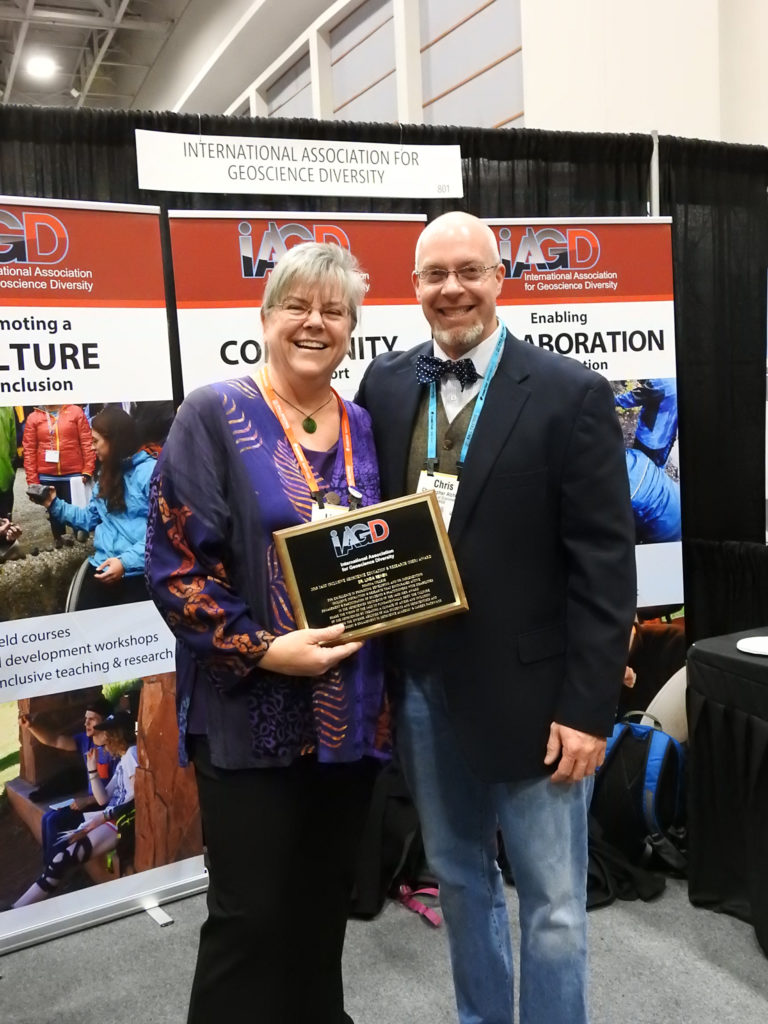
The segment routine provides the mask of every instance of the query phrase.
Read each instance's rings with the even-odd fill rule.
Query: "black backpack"
[[[394,759],[380,771],[375,783],[367,821],[359,849],[350,914],[354,917],[369,919],[375,917],[382,909],[388,897],[398,900],[409,909],[421,914],[434,925],[439,925],[440,919],[433,909],[422,901],[421,897],[437,897],[436,882],[427,869],[418,815],[398,762]]]
[[[628,712],[616,725],[608,742],[604,764],[597,773],[590,812],[599,827],[601,838],[621,852],[631,863],[661,868],[683,876],[687,866],[685,834],[685,752],[681,743],[663,731],[659,721],[643,712]],[[650,725],[632,720],[644,717],[652,720]]]

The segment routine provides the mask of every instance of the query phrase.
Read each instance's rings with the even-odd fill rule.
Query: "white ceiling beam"
[[[423,99],[419,4],[408,0],[393,0],[393,18],[395,53],[397,116],[400,123],[408,123],[419,124],[423,123]]]
[[[269,113],[268,103],[266,97],[258,90],[254,89],[248,94],[250,117],[266,117]]]
[[[325,0],[304,0],[289,6],[288,0],[258,0],[206,60],[198,63],[187,85],[176,100],[163,105],[172,111],[230,112],[242,108],[254,88],[263,95],[285,69],[309,51],[309,37],[315,30],[329,33],[349,14],[361,6],[362,0],[338,0],[330,4]],[[308,27],[296,38],[295,24],[303,16]],[[223,62],[233,70],[225,83],[221,70]],[[290,16],[281,12],[281,8],[296,14],[292,29]],[[264,32],[264,23],[274,25],[271,35]],[[234,99],[230,98],[236,87],[239,91]],[[254,74],[259,67],[268,69]]]
[[[312,110],[312,116],[317,119],[326,120],[332,120],[334,107],[330,40],[328,32],[318,29],[310,31],[308,40],[309,46]]]
[[[330,32],[351,12],[360,6],[361,0],[336,0],[302,33],[236,97],[223,112],[228,115],[235,111],[254,90],[263,98],[267,95],[270,88],[285,72],[290,67],[309,52],[311,34],[322,31],[330,41]],[[332,118],[332,108],[328,116]],[[265,117],[269,110],[265,110]]]
[[[77,108],[82,107],[95,78],[101,66],[102,61],[105,56],[117,30],[120,25],[130,0],[122,0],[115,13],[115,29],[106,32],[95,54],[94,59],[89,69],[76,103]],[[94,45],[96,40],[94,36]]]
[[[57,25],[70,28],[81,28],[97,30],[116,30],[117,28],[158,33],[166,33],[174,24],[173,20],[159,21],[151,21],[136,17],[123,18],[120,22],[112,16],[106,18],[96,14],[81,13],[45,8],[35,8],[30,12],[22,12],[19,8],[0,3],[0,21],[19,22],[29,22],[35,25]]]
[[[14,40],[15,45],[9,70],[2,96],[2,103],[6,104],[10,102],[16,76],[21,59],[22,52],[29,26],[27,22],[22,22]],[[28,0],[26,9],[26,13],[31,13],[34,8],[35,0]]]

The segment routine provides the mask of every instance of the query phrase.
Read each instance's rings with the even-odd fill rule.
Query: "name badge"
[[[345,514],[351,510],[345,506],[338,504],[331,504],[326,501],[321,509],[318,503],[313,501],[311,512],[311,522],[322,522],[340,515]]]
[[[459,478],[455,475],[436,472],[429,474],[426,470],[422,470],[417,483],[417,493],[433,490],[435,492],[446,529],[449,527],[452,514],[459,486]]]
[[[59,451],[55,449],[47,450],[44,452],[45,457],[45,461],[48,463],[53,463],[58,464],[59,462],[60,455]]]

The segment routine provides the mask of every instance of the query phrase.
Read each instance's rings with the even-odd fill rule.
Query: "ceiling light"
[[[69,91],[71,96],[73,99],[77,99],[80,97],[81,93],[75,87],[71,87]]]
[[[53,58],[46,55],[36,55],[29,58],[26,64],[26,71],[32,77],[40,79],[49,79],[57,72],[58,68]]]

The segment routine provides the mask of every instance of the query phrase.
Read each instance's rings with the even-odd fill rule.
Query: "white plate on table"
[[[768,636],[754,636],[739,639],[736,643],[737,649],[745,653],[768,656]]]

